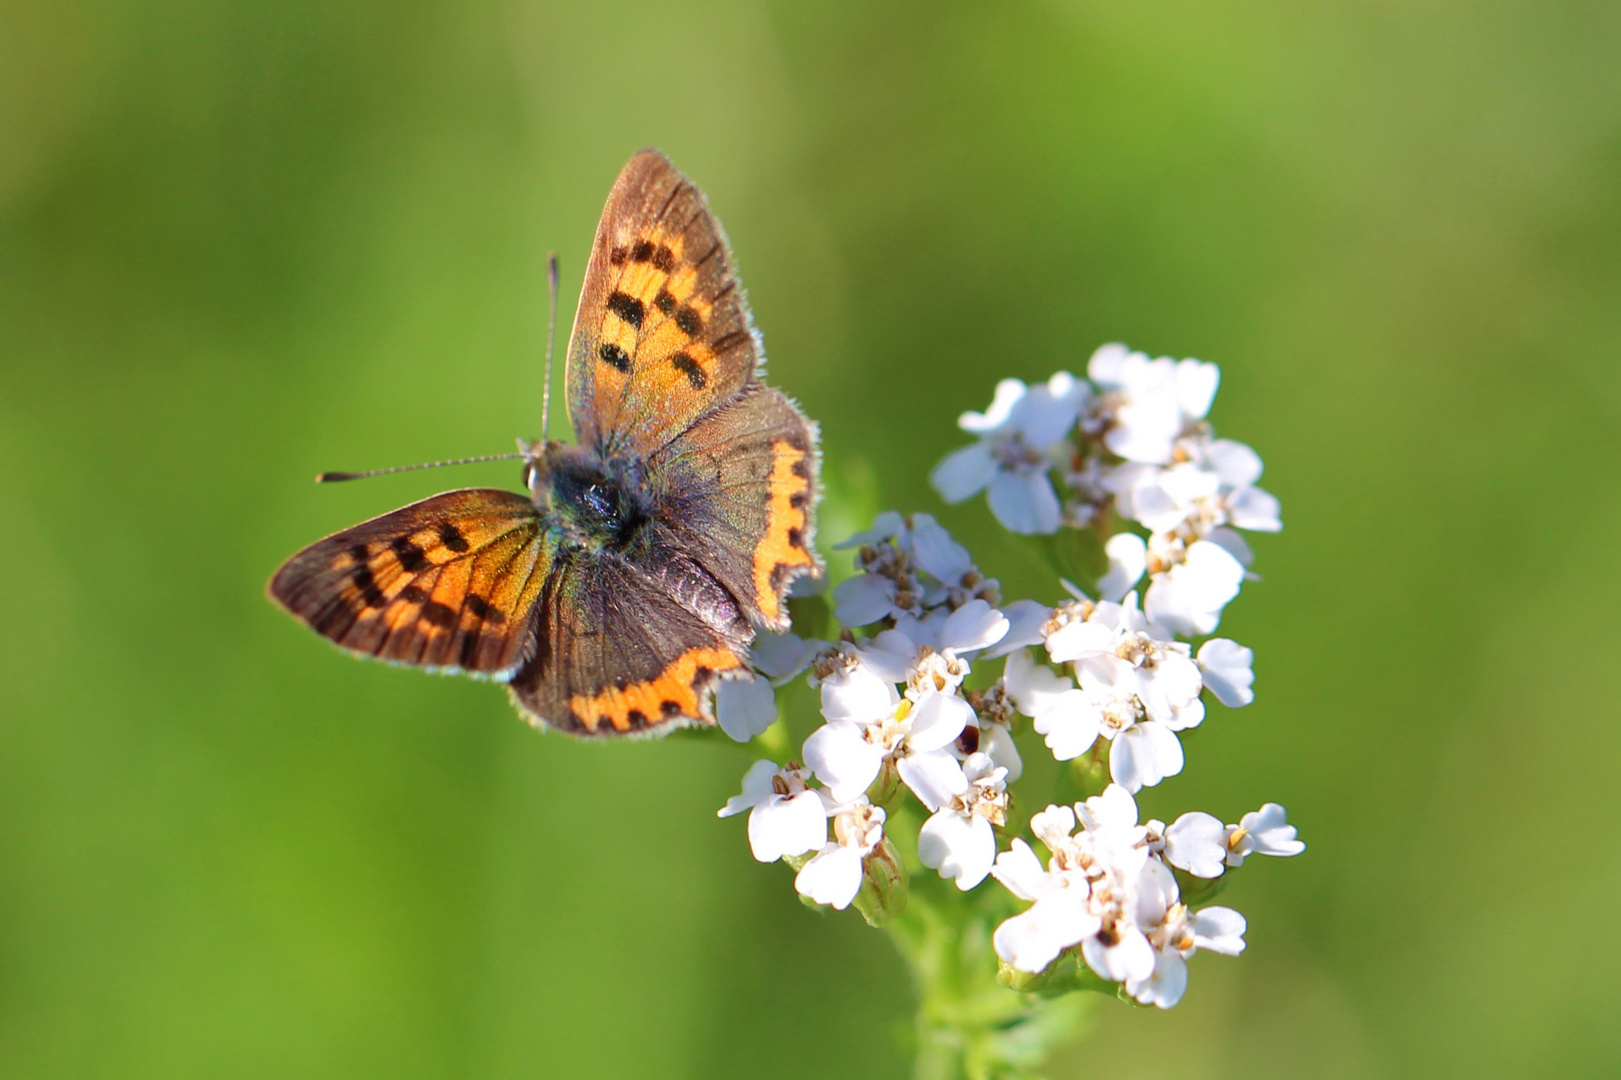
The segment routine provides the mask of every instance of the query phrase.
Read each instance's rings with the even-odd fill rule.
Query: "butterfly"
[[[763,352],[723,233],[700,191],[655,150],[632,157],[613,185],[597,230],[567,350],[566,399],[578,444],[546,440],[523,448],[524,494],[484,487],[444,492],[329,536],[292,556],[269,581],[269,596],[313,629],[352,654],[504,682],[519,712],[532,723],[587,737],[662,733],[684,725],[713,723],[712,692],[718,679],[746,675],[748,648],[757,628],[788,629],[787,593],[795,578],[823,573],[813,546],[818,468],[818,429],[785,394],[762,383]]]

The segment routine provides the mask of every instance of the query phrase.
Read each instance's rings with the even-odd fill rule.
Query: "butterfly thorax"
[[[535,447],[525,465],[525,480],[533,501],[562,547],[595,552],[610,548],[622,550],[635,546],[650,522],[652,507],[640,466],[634,460],[622,458],[603,459],[588,447],[552,442]]]

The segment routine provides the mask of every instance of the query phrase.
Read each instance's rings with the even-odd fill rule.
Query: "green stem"
[[[1015,992],[997,981],[998,963],[992,944],[992,930],[1004,915],[1003,904],[960,893],[950,883],[914,878],[907,908],[885,927],[908,965],[918,999],[913,1030],[916,1080],[1032,1080],[1053,1049],[1080,1034],[1090,1003],[1084,995],[1047,996]]]

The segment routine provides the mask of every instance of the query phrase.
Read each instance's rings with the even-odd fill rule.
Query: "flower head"
[[[997,386],[992,405],[985,413],[965,412],[959,420],[960,428],[981,437],[979,442],[950,453],[931,473],[931,481],[948,503],[959,503],[988,488],[991,512],[1011,532],[1025,534],[1055,533],[1061,524],[1062,507],[1048,474],[1057,462],[1066,458],[1067,438],[1089,393],[1086,384],[1061,371],[1044,384],[1031,387],[1016,379],[1003,379]]]

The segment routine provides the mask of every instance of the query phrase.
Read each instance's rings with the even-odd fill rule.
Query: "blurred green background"
[[[781,384],[822,424],[834,482],[871,466],[886,506],[939,512],[1014,595],[1056,593],[1035,557],[995,529],[982,502],[943,511],[924,477],[999,377],[1075,369],[1106,339],[1222,364],[1215,424],[1261,450],[1288,527],[1257,542],[1260,571],[1222,627],[1258,651],[1259,701],[1200,730],[1185,774],[1144,797],[1152,813],[1285,803],[1311,848],[1302,859],[1248,868],[1224,898],[1250,917],[1249,954],[1196,959],[1188,1000],[1168,1015],[1100,1000],[1092,1038],[1054,1063],[1054,1076],[1599,1076],[1621,1072],[1618,812],[1621,492],[1621,6],[1595,3],[586,3],[408,0],[9,0],[0,7],[0,893],[0,1073],[20,1077],[902,1077],[910,991],[890,945],[851,914],[823,918],[799,907],[786,869],[753,864],[739,822],[713,819],[749,757],[716,739],[587,747],[522,726],[495,688],[346,661],[263,600],[263,582],[282,558],[322,534],[450,485],[517,482],[511,463],[315,489],[312,473],[503,450],[538,433],[546,251],[560,251],[568,310],[608,184],[633,149],[658,144],[705,189],[729,231]]]

